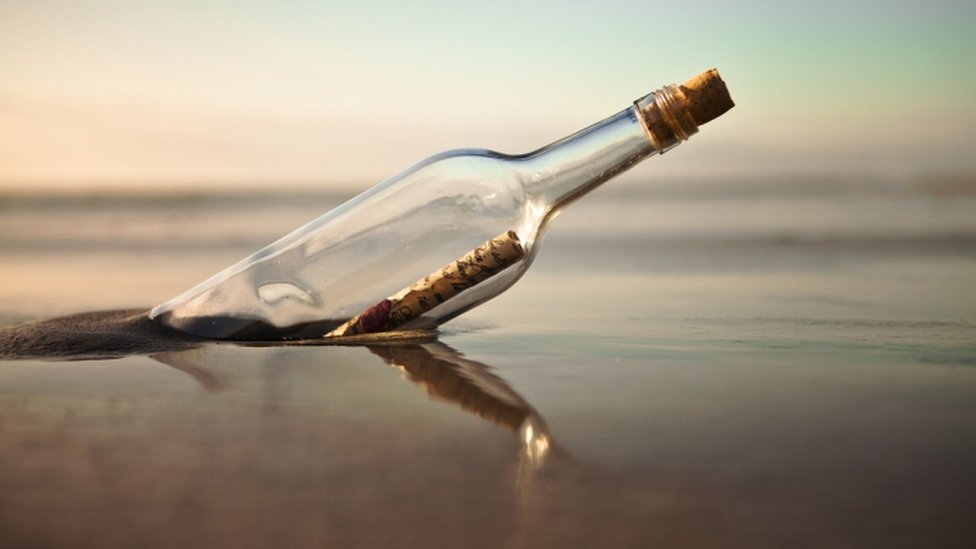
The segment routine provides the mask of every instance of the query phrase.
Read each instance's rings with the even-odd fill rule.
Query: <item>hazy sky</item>
[[[676,151],[642,166],[638,175],[692,173],[711,175],[849,171],[898,175],[976,171],[976,3],[937,1],[700,1],[687,3],[611,0],[597,2],[329,1],[0,1],[0,188],[234,184],[240,182],[364,186],[442,149],[473,146],[512,152],[529,151],[622,109],[634,99],[666,83],[679,82],[706,68],[719,67],[738,106]]]

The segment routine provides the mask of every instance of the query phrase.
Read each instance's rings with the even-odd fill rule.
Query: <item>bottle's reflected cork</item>
[[[487,241],[458,259],[430,274],[394,295],[384,299],[330,332],[325,337],[347,336],[393,330],[413,320],[455,296],[503,271],[524,258],[525,253],[518,236],[514,231],[508,231]]]

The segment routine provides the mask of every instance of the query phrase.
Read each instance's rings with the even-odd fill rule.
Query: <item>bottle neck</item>
[[[676,86],[667,86],[638,100],[630,107],[574,134],[521,158],[519,166],[527,192],[533,199],[556,211],[613,177],[625,171],[647,157],[669,150],[698,131],[694,121],[687,113],[687,100]]]

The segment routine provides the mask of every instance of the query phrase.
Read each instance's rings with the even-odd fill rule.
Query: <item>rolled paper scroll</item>
[[[514,231],[509,231],[484,243],[455,261],[441,268],[394,295],[382,300],[328,333],[325,337],[346,336],[392,330],[407,323],[464,291],[488,279],[524,258],[524,251],[518,237]]]

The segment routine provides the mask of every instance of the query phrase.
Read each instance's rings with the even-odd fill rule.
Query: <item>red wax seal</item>
[[[391,303],[389,299],[385,299],[366,310],[361,316],[358,323],[361,329],[361,333],[371,333],[383,331],[388,323],[391,307]]]

